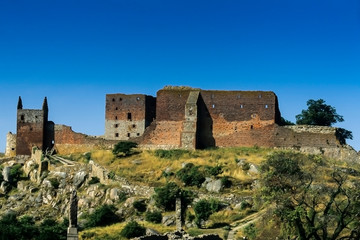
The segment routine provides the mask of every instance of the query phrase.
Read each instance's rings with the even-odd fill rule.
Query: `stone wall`
[[[5,156],[7,157],[11,157],[16,156],[16,134],[11,134],[13,133],[9,132],[6,137],[6,143]]]
[[[90,151],[96,149],[109,149],[113,147],[118,141],[105,140],[104,138],[98,137],[94,137],[79,133],[73,131],[70,126],[60,125],[55,125],[55,148],[57,153],[62,154],[68,154],[76,152],[85,152]]]
[[[105,138],[111,140],[127,140],[134,137],[138,137],[143,135],[146,127],[149,126],[155,117],[155,98],[149,96],[138,94],[131,95],[119,94],[107,94],[106,97],[105,126]]]

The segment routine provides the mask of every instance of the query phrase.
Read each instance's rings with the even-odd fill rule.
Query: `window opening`
[[[21,120],[24,121],[24,115],[21,115]]]
[[[241,110],[243,108],[243,104],[241,104],[240,106]]]
[[[130,137],[130,133],[127,133],[127,136]]]
[[[115,116],[115,120],[119,119],[117,118],[119,117]]]
[[[119,98],[119,101],[122,101],[122,98]]]
[[[212,108],[215,108],[215,104],[212,104]]]
[[[253,125],[252,126],[251,124],[250,129],[253,129]]]
[[[115,124],[114,127],[117,128],[118,126],[118,124]]]
[[[118,107],[116,107],[115,110],[118,110]]]
[[[115,102],[115,98],[112,98],[112,101]]]
[[[115,137],[119,137],[119,133],[115,133]]]
[[[140,97],[137,97],[136,100],[139,101],[140,99]]]
[[[132,117],[131,113],[128,113],[127,115],[127,119],[130,121],[132,121]]]
[[[140,136],[140,133],[137,133],[137,136]]]
[[[134,128],[136,128],[136,125],[134,124],[131,126]]]
[[[265,108],[268,109],[268,105],[266,103]]]
[[[260,94],[259,93],[258,98],[262,98],[262,95]]]

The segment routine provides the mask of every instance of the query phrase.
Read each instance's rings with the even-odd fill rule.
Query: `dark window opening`
[[[253,129],[254,128],[252,124],[250,127],[250,129]]]
[[[118,107],[116,107],[115,110],[118,110]]]
[[[130,133],[127,133],[127,136],[130,137]]]
[[[115,124],[114,127],[117,128],[118,126],[118,124]]]
[[[34,130],[32,129],[34,128],[30,127],[30,131]]]
[[[38,117],[39,116],[35,116],[36,120]]]
[[[11,148],[12,151],[16,150],[14,149],[16,148]]]
[[[137,136],[140,136],[140,133],[137,133]]]
[[[136,128],[136,125],[134,124],[131,126],[134,128]]]
[[[127,115],[127,119],[131,121],[132,121],[132,117],[131,113],[128,113]]]
[[[115,98],[112,98],[112,101],[115,102]]]
[[[117,118],[119,117],[115,116],[115,120],[119,119]]]
[[[119,101],[122,101],[122,98],[119,98]]]
[[[22,116],[20,117],[23,122],[25,117],[23,116],[25,115],[20,115]]]
[[[119,137],[119,133],[115,133],[115,137]]]
[[[140,97],[137,97],[136,100],[139,101],[140,99]]]

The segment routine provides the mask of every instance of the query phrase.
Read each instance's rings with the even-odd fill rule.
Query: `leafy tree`
[[[133,206],[137,211],[141,212],[145,212],[147,207],[146,203],[142,200],[137,200],[139,201],[135,201],[133,202]]]
[[[276,206],[275,214],[281,219],[289,235],[297,235],[299,240],[306,240],[315,239],[324,240],[347,239],[360,239],[360,215],[358,214],[360,207],[360,191],[358,187],[351,187],[352,184],[360,185],[360,181],[350,183],[342,172],[335,170],[328,176],[331,180],[328,184],[323,184],[316,179],[320,165],[305,155],[289,153],[277,153],[267,158],[261,167],[262,177],[262,192],[263,198]],[[308,171],[303,167],[307,164]]]
[[[10,170],[10,178],[12,182],[12,183],[16,185],[16,184],[20,179],[21,176],[23,172],[21,168],[22,168],[21,164],[15,164],[17,165],[13,165]]]
[[[308,110],[302,110],[302,114],[296,115],[296,123],[299,124],[313,125],[326,126],[330,126],[335,123],[344,121],[343,116],[340,115],[336,113],[336,109],[333,107],[324,103],[326,102],[322,99],[316,100],[311,99],[307,101]]]
[[[173,182],[169,182],[163,187],[161,187],[155,188],[155,196],[154,194],[155,203],[157,206],[162,208],[166,211],[171,211],[175,210],[176,197],[180,197],[181,198],[182,208],[185,209],[187,205],[191,203],[194,197],[193,193],[189,191],[181,189],[177,184]]]
[[[146,230],[143,226],[139,225],[136,221],[131,221],[126,225],[120,233],[121,236],[128,238],[128,239],[142,236],[146,234]]]
[[[245,236],[251,240],[255,239],[257,234],[257,230],[254,223],[251,223],[247,225],[244,229],[244,234],[247,235]]]
[[[39,231],[39,235],[35,238],[38,240],[65,240],[66,238],[68,224],[66,224],[66,220],[61,224],[60,224],[53,219],[46,219],[40,224]]]
[[[296,125],[294,123],[290,121],[285,119],[286,118],[281,117],[279,125],[281,126],[290,125]]]
[[[137,143],[128,141],[119,141],[114,147],[113,151],[112,151],[115,156],[120,157],[127,156],[131,155],[132,151],[132,149],[137,147]]]

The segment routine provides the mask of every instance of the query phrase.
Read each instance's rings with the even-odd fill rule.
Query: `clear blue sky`
[[[356,150],[360,150],[359,102],[360,104],[360,0],[275,0],[220,0],[216,1],[122,0],[93,1],[67,0],[0,0],[0,152],[4,151],[7,131],[16,132],[16,108],[18,96],[22,96],[24,108],[41,108],[43,98],[47,95],[50,110],[49,118],[56,123],[70,125],[76,131],[92,135],[104,135],[105,93],[143,93],[153,95],[165,85],[184,85],[208,89],[231,90],[270,90],[275,92],[279,99],[281,114],[288,120],[295,121],[295,115],[306,109],[306,100],[323,98],[327,103],[335,107],[338,113],[344,116],[345,122],[335,125],[353,131],[354,140],[349,142]]]

